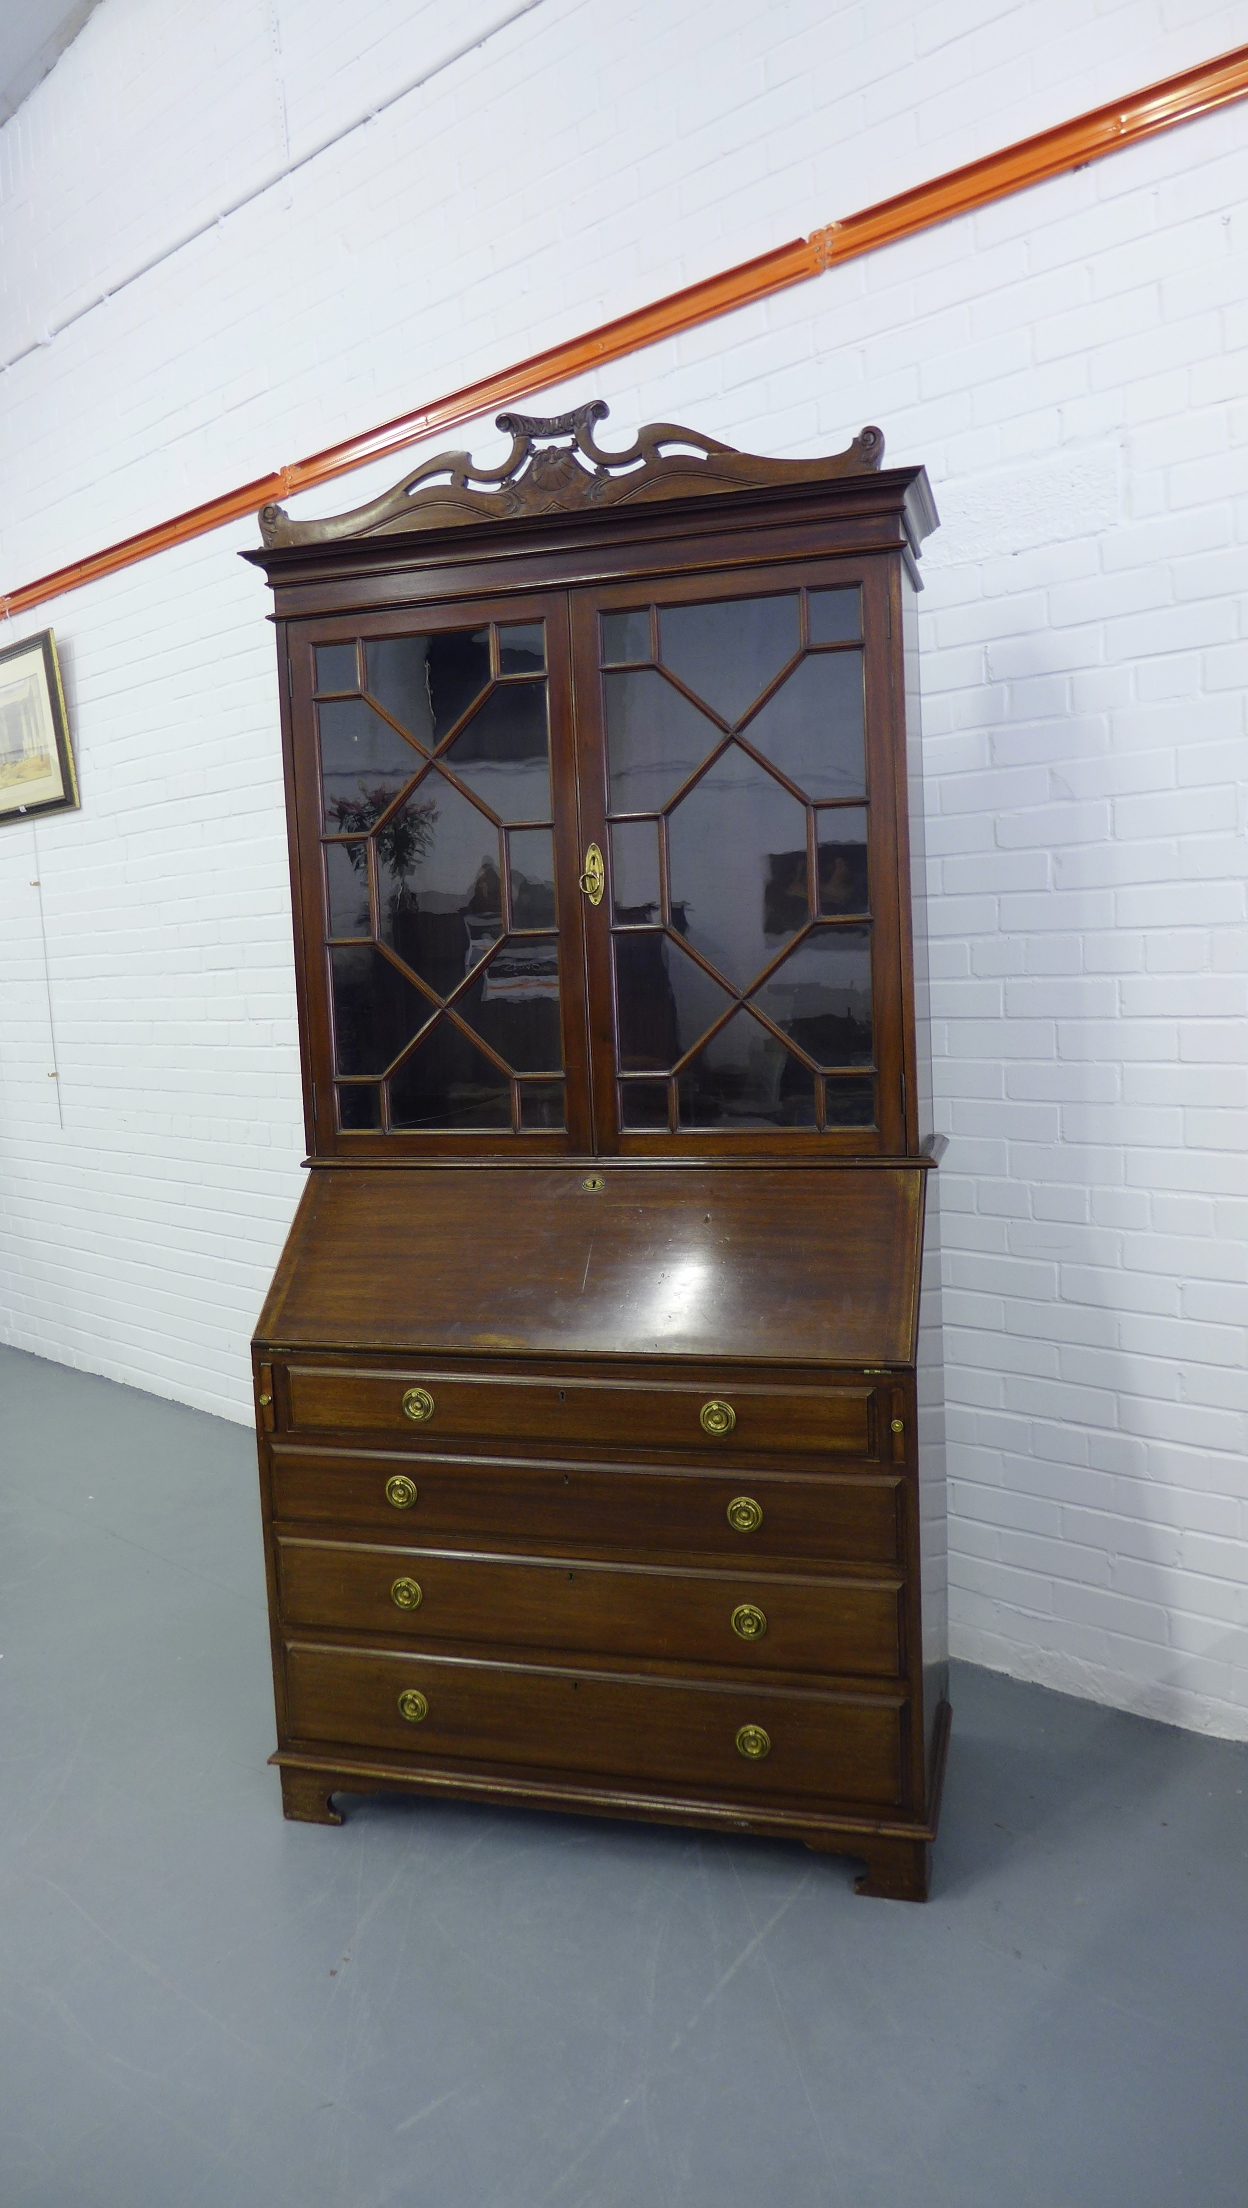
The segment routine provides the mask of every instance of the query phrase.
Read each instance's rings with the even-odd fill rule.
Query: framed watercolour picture
[[[0,823],[79,806],[79,798],[56,647],[51,629],[0,651]]]

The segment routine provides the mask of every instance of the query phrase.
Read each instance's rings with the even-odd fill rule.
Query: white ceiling
[[[58,59],[89,17],[98,0],[0,0],[0,125],[7,121]]]

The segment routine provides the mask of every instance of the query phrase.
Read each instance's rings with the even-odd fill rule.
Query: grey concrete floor
[[[925,1908],[856,1898],[852,1865],[784,1845],[471,1807],[360,1800],[342,1830],[285,1824],[275,1775],[259,1521],[250,1436],[229,1424],[12,1351],[0,1350],[3,1540],[0,1678],[5,1782],[0,1809],[0,2196],[5,2208],[717,2208],[1168,2208],[1242,2208],[1247,2197],[1248,1753],[962,1666],[933,1898]]]

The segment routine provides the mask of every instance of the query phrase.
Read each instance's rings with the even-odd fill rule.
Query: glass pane
[[[420,769],[423,757],[361,698],[322,704],[317,708],[320,732],[325,827],[332,833],[359,833],[367,830]]]
[[[618,934],[613,939],[615,965],[620,1068],[624,1071],[658,1071],[668,1069],[689,1051],[731,1004],[730,995],[683,952],[673,938],[658,931]]]
[[[742,1008],[729,1020],[679,1078],[679,1122],[681,1127],[717,1127],[725,1131],[758,1127],[813,1127],[815,1123],[814,1075]]]
[[[616,923],[634,925],[657,921],[660,916],[660,890],[658,824],[652,821],[615,823],[611,828],[613,913]]]
[[[512,1069],[523,1072],[561,1072],[563,1063],[559,1006],[558,939],[554,936],[506,940],[484,971],[457,1002],[456,1011]]]
[[[667,1132],[669,1128],[668,1101],[668,1084],[664,1082],[633,1081],[620,1084],[621,1126],[626,1130]]]
[[[510,831],[508,838],[512,927],[523,929],[554,926],[556,918],[554,875],[553,835],[550,829],[521,829]]]
[[[868,912],[867,812],[857,808],[840,808],[832,811],[820,812],[817,818],[820,911],[824,916],[837,917]]]
[[[875,1083],[869,1079],[828,1079],[825,1083],[825,1123],[827,1127],[872,1127],[875,1122],[874,1105]]]
[[[744,989],[807,918],[804,901],[795,920],[768,905],[767,886],[773,854],[805,848],[806,810],[767,772],[733,743],[675,807],[668,819],[670,886],[674,926],[739,989]]]
[[[336,1091],[339,1127],[343,1130],[375,1130],[381,1127],[380,1088],[373,1085],[339,1086]]]
[[[331,950],[336,1071],[342,1074],[380,1075],[432,1016],[435,1007],[372,946]]]
[[[355,692],[359,689],[357,651],[356,644],[351,642],[319,647],[315,650],[316,689],[319,693],[348,691]]]
[[[793,596],[665,608],[660,611],[660,660],[728,722],[733,725],[800,649],[798,598]]]
[[[612,673],[604,677],[611,811],[616,814],[660,811],[720,738],[720,731],[656,671]]]
[[[503,821],[542,821],[551,818],[551,803],[545,682],[538,681],[497,687],[448,750],[446,761],[469,789]]]
[[[396,1129],[511,1129],[510,1081],[444,1016],[396,1073],[389,1083],[391,1122]]]
[[[380,937],[440,995],[448,996],[502,934],[499,833],[494,825],[435,769],[377,835]]]
[[[853,587],[808,593],[808,619],[810,642],[818,644],[860,640],[861,635],[860,587]]]
[[[645,608],[618,613],[603,614],[601,618],[602,660],[603,665],[623,665],[647,662],[651,659],[649,610]]]
[[[545,669],[544,625],[539,622],[534,624],[499,627],[500,667],[503,674],[539,673]]]
[[[756,994],[754,1000],[818,1065],[830,1067],[870,1064],[873,1056],[869,927],[818,928],[805,938]]]
[[[853,651],[807,657],[741,733],[809,796],[817,799],[858,796],[865,792],[863,721],[862,655]]]
[[[523,1129],[561,1131],[566,1127],[563,1082],[539,1083],[524,1081],[518,1084],[520,1105],[520,1122]]]
[[[430,636],[401,636],[369,641],[366,646],[367,689],[428,749],[443,738],[488,685],[490,678],[488,630],[440,632]]]
[[[329,937],[337,939],[368,938],[372,932],[370,915],[366,843],[332,844],[324,845],[328,930]]]

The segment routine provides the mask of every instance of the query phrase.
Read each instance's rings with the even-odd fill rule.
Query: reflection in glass
[[[522,1081],[518,1083],[521,1127],[527,1130],[562,1131],[566,1125],[563,1083]]]
[[[330,950],[334,1020],[336,1071],[341,1074],[381,1075],[432,1016],[435,1007],[373,946]]]
[[[807,656],[741,733],[812,799],[859,796],[865,793],[863,721],[862,655],[857,650],[840,653]]]
[[[730,725],[738,721],[764,689],[798,653],[800,641],[797,595],[663,608],[660,612],[660,660]]]
[[[821,1067],[869,1065],[873,1057],[869,927],[850,926],[814,929],[755,994],[753,1001]]]
[[[324,846],[328,927],[329,937],[337,939],[366,938],[371,935],[366,842],[344,844],[330,843]]]
[[[548,828],[513,829],[508,835],[511,906],[511,925],[518,929],[553,927],[556,919],[554,876],[553,833]]]
[[[339,1128],[343,1130],[375,1130],[381,1127],[380,1089],[377,1085],[340,1085],[336,1090]]]
[[[620,1119],[622,1129],[630,1131],[657,1131],[666,1133],[669,1129],[668,1098],[668,1083],[656,1081],[629,1081],[620,1083]]]
[[[500,669],[504,675],[542,672],[545,666],[544,625],[540,622],[532,624],[499,627]]]
[[[408,635],[367,641],[366,648],[367,689],[427,750],[443,738],[486,687],[490,679],[488,630],[439,632],[428,636]]]
[[[478,1128],[511,1128],[510,1082],[445,1015],[394,1075],[389,1083],[391,1123],[396,1129],[467,1130]]]
[[[601,616],[602,660],[603,665],[624,665],[648,662],[651,658],[649,610],[644,608],[617,613],[605,613]]]
[[[317,647],[315,653],[316,680],[314,685],[319,693],[348,691],[355,692],[359,689],[358,676],[357,649],[354,642]]]
[[[815,644],[857,641],[861,638],[861,595],[859,586],[821,591],[808,592],[808,620],[810,641]]]
[[[659,919],[660,891],[658,825],[655,821],[615,822],[610,829],[612,865],[613,917],[619,925],[638,925]]]
[[[620,933],[613,937],[620,1067],[625,1072],[665,1071],[694,1046],[731,1003],[730,995],[668,936],[657,930]]]
[[[867,818],[865,809],[846,807],[819,812],[817,819],[820,911],[826,917],[838,917],[866,913],[868,909]]]
[[[482,803],[505,822],[550,820],[551,809],[545,681],[511,683],[495,688],[445,754],[446,763]]]
[[[563,1065],[559,997],[558,940],[556,936],[507,938],[486,968],[457,1001],[456,1011],[510,1067],[519,1072],[561,1072]]]
[[[720,739],[720,731],[656,671],[642,670],[604,675],[611,812],[616,814],[659,812]]]
[[[874,1103],[875,1085],[873,1080],[857,1078],[835,1079],[829,1077],[825,1082],[825,1123],[827,1127],[872,1127],[875,1122]]]
[[[806,811],[774,777],[732,743],[673,809],[668,821],[670,888],[674,915],[679,905],[683,916],[682,933],[737,988],[744,989],[777,952],[783,941],[807,920],[805,903],[795,919],[768,907],[767,886],[770,855],[805,847]]]
[[[742,1008],[718,1032],[679,1077],[679,1125],[685,1127],[718,1127],[724,1131],[762,1127],[812,1127],[816,1124],[814,1075]]]
[[[325,827],[329,833],[359,833],[367,830],[419,770],[423,757],[361,698],[323,703],[317,708],[320,735]]]
[[[499,830],[435,769],[376,835],[380,937],[440,996],[448,996],[502,934]]]

